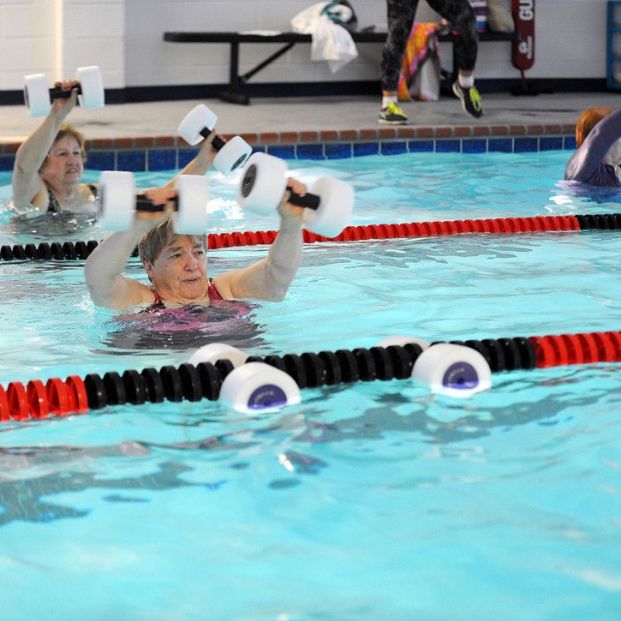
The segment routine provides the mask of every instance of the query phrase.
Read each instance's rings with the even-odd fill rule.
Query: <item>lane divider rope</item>
[[[304,243],[329,242],[340,242],[445,236],[467,234],[513,234],[597,230],[621,230],[621,214],[596,214],[587,215],[543,216],[419,222],[392,224],[375,224],[346,227],[337,237],[328,238],[303,230]],[[0,260],[8,261],[17,260],[63,260],[86,259],[97,246],[99,242],[92,240],[73,242],[59,242],[19,245],[4,245],[0,247]],[[208,249],[271,244],[277,235],[277,230],[223,233],[213,233],[208,235]],[[137,256],[136,249],[132,256]]]
[[[45,384],[39,380],[31,380],[25,385],[14,380],[5,388],[0,385],[0,421],[21,421],[73,414],[79,414],[113,405],[133,404],[138,405],[148,402],[217,400],[224,380],[234,367],[231,361],[223,359],[214,364],[205,362],[195,365],[184,363],[177,367],[168,364],[160,369],[127,370],[121,373],[111,371],[104,374],[90,373],[83,378],[72,374],[64,380],[52,377]],[[289,374],[301,389],[362,381],[405,379],[411,376],[414,364],[423,351],[419,345],[414,343],[401,346],[344,349],[314,353],[275,355],[248,358],[247,362],[263,362]],[[497,372],[603,362],[621,362],[621,331],[457,341],[449,342],[475,349],[485,358],[492,372]]]

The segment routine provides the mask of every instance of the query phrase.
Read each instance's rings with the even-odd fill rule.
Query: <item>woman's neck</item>
[[[181,308],[194,305],[198,305],[206,307],[210,305],[210,301],[208,293],[203,297],[199,299],[195,298],[194,299],[174,298],[168,297],[168,293],[158,291],[152,284],[151,289],[155,297],[155,303],[161,303],[166,308]]]
[[[82,202],[82,197],[81,186],[79,183],[67,182],[69,183],[61,182],[50,182],[49,180],[45,180],[46,186],[51,190],[58,201],[64,206],[71,206]]]

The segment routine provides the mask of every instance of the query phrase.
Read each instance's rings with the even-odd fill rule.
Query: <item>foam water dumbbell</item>
[[[26,75],[24,81],[24,99],[30,117],[38,117],[48,115],[53,99],[69,98],[74,89],[66,91],[57,87],[49,88],[45,73]],[[95,109],[104,107],[104,91],[102,75],[99,66],[86,66],[77,69],[77,78],[78,84],[76,88],[79,96],[79,104],[86,109]]]
[[[215,168],[226,177],[243,166],[252,153],[252,149],[249,144],[238,135],[225,142],[219,135],[215,135],[212,141],[213,146],[217,152],[213,162]],[[217,121],[217,115],[204,104],[199,104],[188,113],[178,126],[177,133],[190,145],[198,144],[212,133]]]
[[[490,366],[482,355],[475,350],[465,346],[446,343],[437,343],[426,348],[417,359],[412,370],[412,379],[418,380],[428,385],[432,392],[444,394],[454,397],[468,397],[476,393],[487,390],[491,387],[491,373]]]
[[[120,171],[104,171],[99,179],[98,222],[103,229],[113,231],[129,231],[136,212],[160,212],[166,209],[165,205],[154,203],[143,194],[136,194],[134,175],[130,172]],[[177,234],[204,234],[207,229],[208,218],[207,205],[209,198],[208,180],[202,175],[180,175],[175,182],[176,197],[173,202],[175,206],[173,228]]]
[[[266,214],[276,209],[281,202],[286,191],[290,191],[290,203],[306,208],[304,214],[304,227],[310,231],[326,237],[335,237],[340,234],[350,220],[353,209],[354,193],[352,186],[344,181],[328,176],[319,177],[312,185],[309,192],[302,196],[292,192],[287,183],[287,164],[282,160],[264,153],[257,152],[250,157],[245,168],[239,188],[238,201],[243,208],[262,214]]]

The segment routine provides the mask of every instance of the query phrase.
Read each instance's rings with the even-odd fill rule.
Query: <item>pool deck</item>
[[[225,136],[241,134],[252,144],[266,144],[411,138],[439,138],[477,136],[571,134],[580,110],[591,105],[620,106],[621,98],[617,92],[575,93],[541,94],[535,96],[513,96],[509,93],[484,95],[484,116],[480,119],[473,119],[464,113],[457,99],[445,95],[437,102],[409,102],[402,105],[410,119],[410,124],[396,129],[377,123],[379,97],[255,98],[248,107],[226,103],[218,99],[203,100],[218,116],[218,132]],[[101,110],[75,109],[68,119],[84,133],[95,148],[130,146],[133,139],[139,140],[134,146],[166,147],[175,139],[177,125],[187,112],[201,101],[197,100],[170,101],[107,105]],[[40,123],[40,119],[30,119],[24,106],[0,106],[0,145],[5,153],[10,153]]]

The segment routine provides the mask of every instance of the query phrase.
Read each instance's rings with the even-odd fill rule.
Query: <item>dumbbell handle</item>
[[[303,195],[298,194],[294,192],[291,186],[287,186],[287,190],[291,193],[290,194],[289,202],[297,206],[308,208],[315,210],[319,209],[320,202],[320,196],[312,193],[307,193]]]
[[[136,212],[149,212],[151,213],[162,212],[166,210],[166,205],[160,204],[156,204],[148,198],[142,193],[136,194],[135,205]],[[105,185],[100,185],[98,195],[99,200],[103,203],[104,199]],[[174,205],[174,210],[177,211],[179,204],[178,196],[176,195],[171,199]]]
[[[163,204],[156,204],[144,195],[145,194],[140,193],[136,195],[136,201],[135,203],[136,211],[143,212],[149,212],[153,213],[165,211],[167,207]],[[178,196],[175,195],[171,200],[174,205],[174,210],[177,211],[179,204]]]
[[[215,135],[212,141],[213,146],[218,152],[226,143],[219,135]],[[205,127],[199,132],[201,136],[206,139],[207,137],[211,135],[212,132],[213,131]]]
[[[78,84],[69,90],[64,90],[58,87],[54,87],[49,89],[50,99],[64,99],[69,98],[72,94],[75,89],[79,95],[83,93],[82,92],[81,86],[78,82]]]

